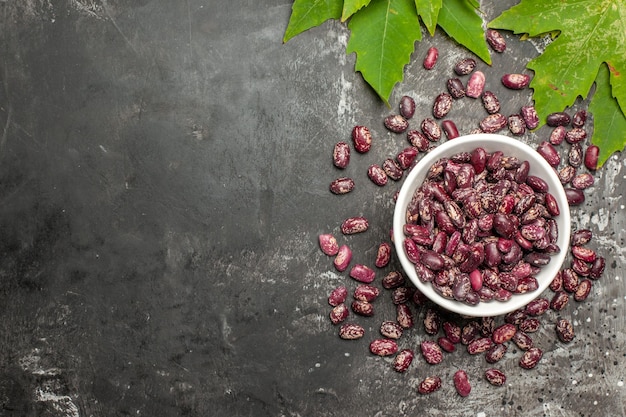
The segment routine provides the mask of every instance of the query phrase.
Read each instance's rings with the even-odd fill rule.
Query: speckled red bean
[[[414,317],[412,312],[408,304],[397,304],[396,307],[396,320],[401,327],[405,329],[413,328],[414,324]]]
[[[580,302],[586,300],[592,288],[593,282],[589,279],[584,279],[579,283],[578,287],[574,293],[574,297],[575,301]]]
[[[350,161],[350,149],[349,145],[345,142],[341,141],[341,142],[336,143],[333,149],[333,163],[337,168],[344,169],[347,167]]]
[[[447,80],[446,86],[447,84],[447,89],[450,95],[455,99],[459,99],[465,96],[465,87],[462,82],[459,78],[451,78]]]
[[[485,377],[489,383],[495,386],[501,386],[505,384],[506,382],[506,375],[500,370],[494,368],[490,368],[485,371]]]
[[[418,392],[421,394],[430,394],[435,392],[441,388],[441,378],[438,376],[428,376],[419,383],[418,388]]]
[[[547,182],[538,176],[530,175],[527,178],[526,182],[533,190],[537,192],[542,193],[548,192],[549,187],[548,186]]]
[[[462,329],[457,323],[450,321],[445,321],[442,325],[443,330],[446,336],[444,336],[454,344],[461,342],[461,333]]]
[[[507,352],[508,348],[506,344],[495,344],[485,352],[485,360],[489,363],[493,364],[501,360]]]
[[[436,310],[432,308],[430,308],[426,311],[423,323],[424,325],[424,329],[428,335],[434,335],[438,333],[441,326],[441,318]]]
[[[589,188],[594,184],[594,176],[589,173],[581,173],[574,176],[571,181],[571,185],[575,188],[579,190],[583,190]]]
[[[442,121],[442,128],[445,134],[448,139],[452,139],[456,138],[460,136],[458,129],[455,123],[451,120],[447,119]]]
[[[423,152],[427,151],[431,144],[429,139],[421,132],[417,130],[412,129],[407,132],[407,139],[409,143],[419,151]]]
[[[556,126],[552,131],[549,137],[549,142],[554,145],[559,145],[564,141],[567,131],[567,129],[563,126]]]
[[[557,201],[555,196],[554,195],[550,193],[546,193],[545,196],[545,206],[548,212],[551,216],[558,216],[560,213],[560,208]]]
[[[406,119],[410,119],[414,116],[416,106],[415,101],[413,98],[407,95],[401,97],[399,105],[399,110],[400,114]]]
[[[486,29],[486,38],[487,42],[494,51],[500,53],[504,52],[506,49],[506,41],[500,32],[494,29]]]
[[[370,317],[374,315],[374,306],[370,302],[359,300],[354,300],[351,304],[351,308],[353,312],[361,316]]]
[[[345,271],[348,267],[351,261],[352,257],[352,252],[350,248],[346,245],[341,245],[335,258],[333,262],[336,269],[340,272]]]
[[[520,359],[519,364],[521,368],[527,369],[531,369],[535,368],[541,359],[543,355],[543,351],[537,347],[533,347],[524,352],[524,353]]]
[[[570,242],[572,246],[583,246],[590,242],[593,236],[593,232],[589,229],[576,229],[571,235]]]
[[[405,284],[406,280],[404,276],[401,272],[397,271],[391,271],[384,276],[381,282],[384,289],[391,289],[399,287]]]
[[[486,352],[492,347],[493,343],[492,339],[488,337],[480,337],[471,341],[467,346],[467,350],[469,354],[474,355]]]
[[[354,299],[362,301],[372,302],[377,299],[381,291],[376,287],[371,285],[365,284],[361,284],[356,287],[353,294]]]
[[[479,122],[479,126],[482,131],[486,133],[494,133],[499,131],[503,129],[507,126],[508,121],[506,117],[499,113],[489,115]]]
[[[395,181],[397,181],[401,179],[404,173],[402,168],[397,161],[391,158],[387,158],[383,161],[382,168],[387,176],[387,177]]]
[[[453,68],[454,72],[458,75],[466,75],[472,72],[475,68],[477,63],[476,62],[473,58],[464,58],[457,62]]]
[[[470,394],[471,390],[471,385],[467,373],[463,370],[457,370],[454,375],[453,378],[454,385],[457,392],[461,397],[466,397]]]
[[[412,350],[408,349],[403,349],[395,356],[393,362],[393,366],[394,370],[401,373],[406,371],[410,366],[414,358],[414,354]]]
[[[483,105],[486,111],[490,114],[498,113],[501,107],[498,99],[496,95],[491,91],[486,90],[488,91],[484,91],[481,97]]]
[[[526,74],[521,74],[514,73],[510,74],[506,74],[502,76],[501,81],[504,86],[510,89],[520,90],[528,86],[530,80],[530,76]]]
[[[518,136],[523,135],[526,131],[526,126],[524,120],[522,116],[518,114],[512,114],[508,116],[508,124],[509,130],[513,135]]]
[[[570,147],[567,156],[568,164],[576,168],[580,167],[583,163],[583,157],[584,159],[582,145],[579,143],[573,143]]]
[[[557,336],[562,342],[567,343],[571,342],[575,337],[575,333],[572,325],[569,320],[560,317],[557,321],[555,328]]]
[[[527,313],[531,316],[538,316],[544,314],[550,307],[550,301],[546,298],[538,298],[528,303],[525,309]]]
[[[396,160],[402,169],[407,169],[411,167],[413,163],[416,159],[418,154],[418,150],[413,147],[408,147],[400,151],[396,156]]]
[[[546,117],[546,121],[547,125],[552,127],[561,126],[566,126],[570,124],[571,118],[567,113],[563,112],[555,112],[550,114]]]
[[[381,356],[389,356],[395,354],[398,350],[398,346],[396,341],[391,339],[376,339],[371,342],[369,346],[370,352],[376,355]]]
[[[577,111],[572,118],[572,126],[579,128],[583,127],[586,121],[587,117],[587,111],[583,109]]]
[[[511,340],[513,336],[517,330],[515,324],[509,323],[504,323],[495,329],[492,335],[493,342],[497,344],[501,344]]]
[[[319,246],[323,253],[329,256],[336,256],[339,250],[339,246],[337,241],[334,235],[330,234],[320,234],[318,237]]]
[[[512,341],[516,344],[518,348],[524,351],[526,351],[533,347],[533,341],[531,337],[519,329],[514,335],[512,339]]]
[[[429,340],[425,340],[420,343],[420,349],[423,356],[427,363],[432,364],[438,364],[442,362],[443,358],[443,354],[439,345],[435,341]]]
[[[366,153],[371,149],[372,139],[371,130],[367,127],[358,125],[353,128],[352,133],[352,138],[354,147],[357,152],[362,153]]]
[[[365,265],[361,264],[355,264],[351,269],[349,273],[350,277],[360,282],[368,284],[374,281],[375,277],[375,271],[369,267]]]
[[[473,98],[479,98],[482,94],[484,90],[486,78],[483,72],[478,70],[473,72],[468,81],[466,87],[466,96]]]
[[[539,319],[532,317],[533,318],[528,318],[522,321],[519,325],[519,330],[520,330],[526,333],[533,333],[537,331],[538,331],[541,326],[541,323]]]
[[[430,118],[425,118],[421,124],[421,129],[423,133],[427,138],[430,142],[436,142],[440,140],[442,136],[442,132],[439,126],[436,121]]]
[[[589,278],[593,279],[597,279],[600,278],[604,271],[605,267],[605,258],[601,256],[597,256],[590,269],[589,274]]]
[[[334,289],[330,293],[328,298],[328,302],[331,306],[335,307],[345,302],[347,298],[348,292],[347,288],[344,286],[339,286]]]
[[[551,300],[550,305],[551,309],[555,311],[561,311],[566,307],[569,302],[569,296],[567,292],[563,290],[557,290],[554,294]]]
[[[438,59],[439,53],[438,49],[435,47],[430,47],[428,50],[423,62],[423,66],[426,70],[430,70],[434,68],[436,64]]]
[[[398,339],[402,336],[404,329],[396,322],[387,320],[382,322],[380,328],[380,332],[385,338],[392,339]]]
[[[453,99],[449,93],[444,92],[439,94],[435,99],[433,105],[432,114],[436,119],[440,119],[444,117],[448,114],[452,107],[452,103]]]
[[[413,293],[416,290],[412,287],[403,286],[395,289],[391,292],[391,297],[393,304],[401,304],[406,303],[412,299]]]
[[[591,145],[586,148],[584,156],[584,164],[587,169],[594,171],[597,169],[599,154],[599,147],[595,145]]]
[[[339,335],[341,339],[348,340],[354,340],[359,339],[363,337],[365,333],[365,329],[361,325],[354,323],[345,323],[340,327],[339,331]]]
[[[573,178],[576,174],[576,168],[570,165],[566,165],[557,172],[560,182],[564,185],[570,183]]]
[[[390,131],[394,133],[403,133],[408,129],[409,125],[408,121],[400,114],[394,114],[387,116],[384,120],[384,126]]]
[[[375,266],[378,268],[382,268],[388,265],[390,261],[391,257],[391,253],[392,249],[390,244],[386,242],[382,242],[379,246],[377,252],[375,260]]]
[[[566,188],[564,189],[567,201],[570,206],[575,206],[580,205],[585,202],[585,197],[583,191],[575,188]]]
[[[480,335],[480,331],[481,325],[476,321],[472,320],[467,323],[462,327],[461,334],[461,344],[468,345]]]
[[[334,194],[339,195],[347,194],[353,190],[355,186],[355,183],[353,179],[348,177],[341,177],[332,181],[329,186],[329,190]]]
[[[333,308],[330,313],[329,315],[330,319],[333,324],[338,324],[344,321],[349,315],[349,310],[347,306],[343,303],[341,303]]]
[[[537,151],[551,166],[555,167],[559,165],[561,161],[561,158],[558,152],[551,143],[547,141],[543,141],[537,146]]]
[[[437,339],[437,344],[445,351],[449,353],[454,352],[456,349],[455,345],[451,340],[444,336],[442,336]]]
[[[349,235],[353,234],[360,233],[367,231],[369,227],[369,222],[365,217],[359,216],[351,217],[344,220],[341,225],[341,230],[344,235]]]
[[[521,109],[521,114],[523,118],[528,129],[535,129],[539,124],[539,120],[538,115],[534,106],[530,105],[528,106],[523,106]]]
[[[375,184],[379,186],[383,186],[387,184],[388,180],[388,176],[382,167],[377,164],[371,164],[368,169],[367,174],[370,180]]]
[[[581,128],[573,128],[566,133],[565,138],[566,141],[571,144],[575,143],[579,143],[583,141],[587,138],[587,134],[585,130]]]

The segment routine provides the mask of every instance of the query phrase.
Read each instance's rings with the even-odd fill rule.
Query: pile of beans
[[[426,374],[416,388],[421,395],[438,391],[444,383],[436,371],[436,365],[444,362],[447,356],[460,349],[473,356],[482,356],[488,365],[481,377],[494,386],[504,386],[507,375],[496,365],[509,354],[512,345],[521,351],[517,362],[522,369],[534,369],[540,362],[545,352],[532,337],[543,326],[553,326],[556,341],[566,344],[576,338],[571,321],[562,315],[568,303],[585,301],[591,293],[594,282],[602,276],[606,261],[590,247],[592,232],[588,228],[574,231],[571,238],[568,261],[554,278],[549,289],[524,307],[500,317],[465,318],[442,309],[431,302],[396,268],[390,242],[380,242],[375,258],[366,263],[353,262],[353,253],[348,243],[351,235],[368,232],[369,220],[361,215],[343,219],[340,227],[342,242],[332,233],[319,234],[319,247],[331,259],[337,272],[347,272],[350,280],[332,290],[328,297],[330,320],[343,340],[358,340],[366,336],[366,329],[359,322],[375,315],[375,305],[385,292],[396,310],[395,320],[383,320],[369,344],[371,354],[389,358],[392,368],[399,373],[407,372],[420,355],[425,365],[418,370]],[[429,183],[408,209],[406,234],[412,242],[423,240],[415,261],[424,265],[422,278],[435,283],[440,271],[459,270],[463,284],[441,286],[439,291],[470,304],[482,299],[505,299],[516,292],[532,290],[535,285],[530,278],[548,259],[549,254],[556,251],[553,218],[559,210],[540,178],[529,178],[524,161],[496,152],[489,154],[478,149],[468,154],[461,154],[435,165]],[[523,106],[518,114],[502,116],[498,98],[485,88],[486,79],[473,58],[459,60],[453,69],[457,76],[446,81],[447,91],[434,98],[431,117],[424,118],[416,129],[409,124],[416,111],[415,101],[409,96],[401,97],[397,113],[384,118],[383,124],[390,132],[406,135],[409,145],[399,153],[367,168],[366,175],[376,185],[382,187],[393,181],[399,181],[444,135],[450,140],[460,135],[455,123],[446,118],[455,101],[467,97],[481,100],[487,115],[473,132],[495,133],[507,127],[511,135],[520,136],[540,123],[533,106]],[[545,123],[552,129],[549,138],[538,145],[537,150],[557,172],[566,191],[569,206],[584,203],[584,190],[591,186],[598,159],[598,147],[585,144],[587,137],[584,126],[588,113],[579,110],[573,117],[564,112],[549,115]],[[333,163],[339,171],[350,165],[352,149],[359,155],[369,152],[375,140],[368,126],[358,125],[353,128],[350,141],[337,142],[332,151]],[[459,217],[458,200],[467,199],[463,211],[471,210],[476,188],[482,186],[494,187],[499,194],[492,212]],[[463,398],[471,393],[471,376],[463,370],[456,370],[451,383]],[[341,176],[330,182],[330,192],[339,195],[351,193],[356,184],[353,178]],[[500,81],[509,89],[522,89],[528,86],[531,77],[524,74],[505,74]],[[486,37],[493,50],[500,53],[507,49],[504,40],[497,31],[487,30]],[[435,66],[440,52],[431,47],[424,61],[424,68],[431,71]],[[497,270],[505,280],[492,288],[486,270]],[[479,280],[476,261],[469,261],[480,250],[486,263]],[[455,261],[450,241],[469,249]],[[446,235],[422,233],[425,224],[442,229]],[[422,331],[417,342],[413,336],[402,346],[403,337],[416,328]],[[466,165],[474,171],[468,187],[458,187],[466,181]],[[428,211],[420,201],[430,201],[437,209]],[[514,244],[521,250],[506,258]],[[480,249],[471,243],[481,240]],[[381,279],[376,276],[386,271]]]

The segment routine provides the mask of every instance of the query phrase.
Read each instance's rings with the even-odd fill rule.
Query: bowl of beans
[[[426,297],[446,310],[473,317],[497,316],[522,308],[541,294],[556,276],[567,255],[571,229],[571,219],[565,191],[555,171],[537,151],[519,140],[499,134],[478,133],[456,138],[439,145],[423,157],[406,178],[398,194],[393,219],[393,236],[397,254],[405,274]]]

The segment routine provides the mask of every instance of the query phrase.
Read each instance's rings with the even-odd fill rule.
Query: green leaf
[[[442,6],[442,0],[415,0],[415,4],[416,8],[418,14],[431,36],[434,35],[437,24],[439,13]]]
[[[342,21],[346,21],[350,17],[359,10],[369,4],[371,0],[344,0],[343,9],[341,19]]]
[[[491,55],[486,43],[482,17],[478,13],[471,3],[466,0],[444,0],[439,14],[438,25],[452,38],[475,54],[487,64],[491,64]]]
[[[620,151],[626,146],[626,118],[619,106],[616,99],[611,96],[611,88],[613,73],[609,77],[609,69],[607,65],[602,65],[595,80],[596,86],[596,90],[592,98],[589,109],[593,115],[594,121],[594,131],[592,137],[592,143],[598,146],[600,150],[598,166],[602,166],[613,152]]]
[[[524,33],[533,36],[556,31],[561,32],[540,56],[530,61],[527,66],[535,72],[530,87],[534,90],[533,97],[541,121],[550,113],[563,110],[574,103],[577,98],[587,96],[602,62],[611,64],[611,82],[613,94],[624,110],[626,103],[626,95],[623,74],[626,69],[626,0],[563,0],[556,2],[541,0],[522,0],[519,4],[511,8],[489,23],[489,27],[511,30],[516,33]]]
[[[292,11],[288,25],[284,35],[283,42],[285,43],[295,36],[313,27],[317,26],[330,19],[338,19],[342,16],[343,0],[294,0],[292,7]]]
[[[421,40],[421,31],[417,14],[413,0],[372,0],[369,5],[353,15],[348,24],[351,33],[346,50],[348,54],[355,52],[357,57],[355,66],[355,70],[360,72],[365,80],[376,92],[385,103],[389,105],[388,100],[395,84],[403,79],[404,66],[409,63],[411,55],[414,50],[415,42]]]

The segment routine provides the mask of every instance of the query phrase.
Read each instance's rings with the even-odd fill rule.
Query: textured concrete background
[[[624,156],[617,154],[598,173],[584,205],[573,210],[573,227],[591,227],[596,237],[591,246],[607,259],[607,270],[586,302],[572,303],[560,314],[574,321],[577,338],[568,346],[555,340],[552,324],[558,315],[550,311],[534,342],[546,352],[538,368],[527,372],[516,365],[521,353],[512,348],[499,366],[507,371],[508,385],[496,389],[481,378],[487,363],[460,350],[447,356],[444,364],[430,366],[418,357],[409,372],[401,375],[390,369],[390,360],[372,356],[367,350],[381,320],[394,315],[387,293],[376,303],[376,317],[356,319],[368,329],[365,338],[352,342],[340,340],[328,319],[327,293],[341,283],[355,287],[346,274],[338,274],[317,246],[317,234],[338,231],[344,217],[365,214],[373,227],[365,234],[341,239],[355,249],[355,262],[371,263],[378,243],[388,239],[397,182],[379,189],[366,178],[366,168],[408,146],[406,138],[386,133],[381,120],[391,112],[354,71],[354,55],[344,54],[349,33],[343,25],[329,22],[282,45],[292,1],[162,0],[2,0],[0,8],[0,416],[417,416],[626,416],[625,259]],[[429,115],[432,101],[444,88],[454,62],[470,54],[438,32],[434,38],[425,35],[390,102],[395,108],[401,95],[411,94],[419,104],[415,121]],[[542,50],[542,41],[525,42],[507,33],[508,49],[489,66],[480,65],[507,115],[530,103],[530,91],[508,92],[497,81],[504,72],[523,72],[526,63]],[[338,175],[329,158],[335,141],[346,140],[356,123],[370,125],[376,138],[370,154],[355,156],[347,172],[360,186],[351,194],[340,197],[329,194],[328,183]],[[456,104],[450,116],[467,134],[485,114],[479,102],[468,99]],[[467,369],[474,387],[470,396],[462,400],[455,392],[450,379],[457,368]],[[438,393],[425,397],[415,393],[418,382],[429,374],[440,374],[445,384]],[[436,70],[425,72],[420,62],[431,44],[441,49]],[[401,340],[401,347],[416,347],[426,336],[420,324]],[[486,22],[516,2],[483,3]],[[550,133],[543,128],[520,139],[534,145]]]

